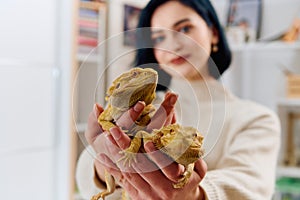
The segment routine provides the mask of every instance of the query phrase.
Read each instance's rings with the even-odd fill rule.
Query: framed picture
[[[229,36],[230,37],[237,37],[235,38],[230,38],[238,42],[246,42],[255,41],[259,37],[261,21],[262,9],[262,0],[230,0],[229,5],[227,21],[226,26]]]
[[[130,46],[134,47],[136,42],[135,32],[129,30],[132,30],[136,28],[138,23],[139,17],[141,10],[141,8],[127,4],[124,4],[124,25],[123,29],[124,33],[124,40],[123,42],[125,46]]]

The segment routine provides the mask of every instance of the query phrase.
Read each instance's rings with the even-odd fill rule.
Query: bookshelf
[[[279,171],[278,175],[283,176],[292,176],[300,178],[300,143],[298,139],[300,135],[299,134],[300,124],[299,126],[300,120],[300,99],[285,99],[278,102],[278,114],[281,122],[282,130],[282,147],[281,154],[279,160]]]
[[[295,191],[295,187],[299,187],[300,181],[300,144],[299,140],[300,120],[300,98],[286,98],[278,101],[278,113],[282,128],[282,144],[278,164],[276,175],[277,179],[276,186],[276,194],[273,200],[286,199],[299,199],[300,195],[299,188]],[[298,120],[298,123],[296,127],[296,120]]]
[[[105,42],[104,42],[107,37],[107,2],[80,1],[79,8],[78,31],[78,48],[77,57],[78,67],[75,83],[76,97],[78,98],[73,101],[77,103],[75,107],[76,112],[75,116],[77,129],[78,132],[84,132],[89,112],[92,110],[95,100],[102,105],[104,104],[104,94],[106,87],[106,71],[105,71],[107,52]]]
[[[279,168],[278,166],[277,173],[277,177],[284,177],[299,178],[300,180],[300,167],[288,167],[280,166]]]
[[[81,61],[85,60],[89,61],[93,60],[94,62],[99,60],[95,59],[95,58],[101,49],[98,49],[98,44],[105,40],[106,36],[106,2],[80,1],[79,7],[78,30],[78,56]]]
[[[107,23],[108,9],[108,2],[102,1],[79,1],[78,10],[78,19],[76,23],[77,31],[76,38],[77,36],[77,55],[76,59],[77,65],[73,83],[73,116],[75,123],[76,138],[77,142],[73,149],[77,161],[82,151],[85,147],[86,142],[84,136],[84,131],[86,130],[88,115],[92,111],[94,103],[96,102],[104,105],[104,99],[106,88],[106,80],[107,76],[105,68],[107,64],[107,48],[105,42],[107,38],[108,27]],[[74,194],[74,199],[77,200],[82,199],[75,187]],[[75,180],[74,175],[73,178]]]

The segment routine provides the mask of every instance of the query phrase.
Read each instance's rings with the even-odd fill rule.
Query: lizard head
[[[121,109],[127,109],[133,106],[139,101],[145,101],[146,105],[151,104],[155,96],[155,92],[157,84],[158,76],[157,72],[149,67],[144,69],[140,68],[134,68],[124,73],[115,79],[112,84],[107,93],[106,100],[109,101],[112,106]]]
[[[185,165],[192,163],[199,159],[203,155],[203,151],[201,148],[203,141],[203,137],[200,132],[196,129],[191,127],[185,127],[178,124],[173,124],[166,126],[159,130],[155,130],[155,136],[154,143],[156,147],[176,161],[178,163]]]

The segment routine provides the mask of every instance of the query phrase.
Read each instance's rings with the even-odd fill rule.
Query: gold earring
[[[213,44],[212,47],[212,52],[216,53],[218,51],[218,47],[217,44]]]

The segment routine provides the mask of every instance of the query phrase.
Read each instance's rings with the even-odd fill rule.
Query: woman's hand
[[[176,183],[184,172],[184,167],[174,162],[164,154],[156,150],[152,142],[147,142],[144,149],[148,152],[147,156],[143,154],[137,154],[137,161],[130,167],[123,166],[122,163],[115,163],[110,156],[110,159],[107,155],[101,154],[101,159],[98,159],[101,163],[110,174],[114,176],[118,183],[120,185],[124,188],[132,199],[180,199],[178,200],[187,199],[202,199],[204,194],[199,185],[200,182],[203,178],[206,172],[206,163],[200,158],[195,164],[194,171],[187,184],[183,188],[179,189],[173,188],[173,184]],[[113,138],[119,147],[123,149],[127,148],[128,146],[123,143],[126,139],[126,135],[118,128],[112,128],[112,134]]]
[[[147,154],[150,158],[161,170],[165,177],[166,177],[172,182],[172,186],[169,188],[165,188],[161,185],[156,185],[158,194],[164,194],[163,199],[179,199],[177,200],[186,199],[204,199],[204,191],[200,188],[199,184],[205,175],[207,170],[207,166],[205,162],[201,159],[195,162],[194,170],[187,184],[181,189],[177,189],[173,188],[173,183],[177,183],[177,181],[181,178],[184,171],[184,167],[174,162],[168,165],[165,165],[171,162],[168,157],[160,151],[156,149],[152,142],[145,143],[145,149],[148,154]],[[158,180],[161,179],[157,176]]]
[[[98,154],[95,163],[96,169],[100,178],[104,181],[103,172],[105,168],[127,192],[133,199],[143,199],[147,197],[147,199],[197,199],[204,194],[198,185],[206,173],[206,164],[201,159],[195,163],[195,169],[188,183],[184,188],[174,190],[173,185],[181,176],[184,170],[183,166],[179,165],[171,160],[165,155],[154,148],[153,143],[149,142],[145,145],[145,149],[149,154],[151,161],[143,154],[137,154],[137,162],[130,167],[125,167],[118,161],[122,156],[119,152],[130,146],[130,138],[117,127],[110,129],[111,135],[99,134],[103,132],[97,121],[98,116],[104,110],[98,105],[95,113],[90,115],[88,129],[86,136],[89,142]],[[174,111],[174,106],[178,97],[171,93],[167,93],[165,99],[156,113],[148,127],[149,130],[176,122]],[[144,107],[143,103],[139,102],[119,119],[117,123],[120,127],[130,127],[133,122],[137,119]]]
[[[100,160],[99,159],[98,155],[102,154],[110,156],[115,154],[115,157],[120,156],[119,152],[123,149],[128,147],[130,143],[130,138],[123,133],[123,137],[119,141],[119,147],[114,138],[118,139],[121,136],[115,135],[113,137],[102,129],[98,122],[99,115],[103,112],[103,108],[99,104],[95,104],[93,111],[89,116],[87,129],[85,133],[85,137],[87,141],[93,148],[97,154],[98,159],[96,159],[95,164],[96,169],[101,180],[104,180],[104,169],[103,165],[96,160]],[[155,114],[154,120],[151,121],[148,128],[155,127],[159,128],[167,124],[175,122],[174,106],[177,100],[177,95],[170,93],[165,94],[165,98],[160,107]],[[139,116],[143,110],[146,105],[142,102],[138,102],[135,106],[123,114],[117,122],[117,125],[126,129],[130,127]],[[116,134],[115,132],[111,131],[112,134]],[[116,157],[114,161],[117,162]]]
[[[85,132],[85,137],[87,141],[92,147],[96,153],[95,158],[95,167],[98,177],[103,181],[105,180],[104,173],[105,167],[98,161],[102,159],[98,155],[107,155],[111,158],[111,155],[118,156],[121,150],[112,137],[112,136],[103,130],[98,122],[99,115],[103,112],[103,108],[99,104],[95,104],[93,111],[89,115],[87,129]],[[138,118],[145,106],[144,102],[138,102],[134,107],[130,109],[125,113],[123,115],[118,122],[119,125],[122,125],[122,127],[130,127],[130,124],[132,124],[132,121]],[[130,142],[130,138],[126,135],[122,141],[123,147],[127,146]],[[119,137],[116,134],[115,137]]]
[[[195,164],[194,171],[187,184],[183,188],[179,189],[173,188],[173,184],[176,183],[184,172],[183,166],[174,162],[168,157],[159,151],[157,151],[152,143],[148,142],[145,146],[145,149],[148,153],[146,157],[143,153],[136,154],[137,162],[133,163],[131,167],[122,166],[122,163],[114,162],[112,157],[109,157],[102,153],[99,160],[100,162],[110,174],[114,176],[118,183],[120,185],[125,189],[132,199],[181,199],[203,199],[203,192],[199,186],[200,181],[202,180],[206,172],[206,163],[200,158]],[[127,141],[127,137],[118,127],[111,129],[112,136],[118,146],[122,149],[128,148],[129,144],[124,145],[123,141]],[[117,155],[117,159],[122,156]]]

